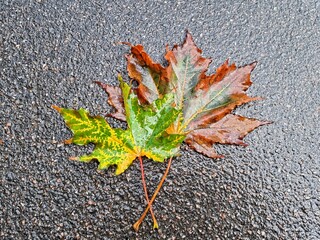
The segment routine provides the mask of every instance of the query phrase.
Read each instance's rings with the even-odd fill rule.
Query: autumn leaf
[[[74,135],[72,139],[66,142],[81,145],[85,145],[89,143],[95,143],[95,150],[89,155],[85,155],[78,158],[79,161],[87,162],[96,159],[99,161],[99,169],[105,169],[112,165],[117,165],[116,174],[121,174],[129,167],[136,158],[144,156],[155,161],[162,162],[171,156],[176,155],[179,145],[183,140],[185,136],[181,134],[167,134],[166,129],[174,122],[180,112],[172,107],[173,95],[167,95],[160,99],[155,100],[152,104],[144,107],[139,104],[136,95],[130,92],[130,87],[125,83],[121,81],[122,98],[125,106],[126,116],[126,120],[129,128],[125,130],[112,128],[103,117],[99,116],[93,117],[84,109],[77,110],[61,108],[53,106],[61,114]]]
[[[211,60],[201,56],[202,51],[196,46],[190,33],[187,33],[185,41],[182,45],[175,45],[171,50],[167,47],[165,58],[169,63],[166,68],[154,62],[141,45],[131,46],[131,54],[127,57],[128,61],[128,68],[129,75],[138,82],[138,89],[148,89],[138,95],[143,103],[147,98],[149,103],[167,93],[174,93],[175,108],[182,111],[178,118],[168,131],[169,133],[183,134],[187,134],[185,142],[195,150],[210,157],[221,157],[214,149],[213,144],[217,143],[224,144],[232,144],[245,146],[242,140],[247,134],[256,128],[269,122],[256,120],[230,114],[237,106],[256,100],[261,99],[258,97],[249,97],[245,92],[251,85],[250,75],[256,64],[255,62],[243,67],[238,67],[234,64],[229,65],[228,60],[220,66],[213,75],[206,75]],[[149,73],[157,73],[155,77],[149,77],[142,78]],[[153,90],[156,86],[158,90]]]
[[[158,63],[154,62],[141,45],[131,46],[131,53],[127,57],[128,62],[127,69],[130,77],[137,81],[138,85],[136,90],[139,100],[142,104],[150,104],[156,99],[160,98],[168,93],[174,94],[174,104],[175,108],[181,111],[174,123],[166,131],[171,134],[187,134],[185,141],[191,148],[211,158],[217,158],[222,157],[215,150],[213,145],[217,143],[224,144],[230,144],[246,146],[247,144],[243,142],[243,138],[257,127],[270,123],[271,122],[261,121],[254,119],[232,114],[232,112],[236,107],[248,102],[261,99],[258,97],[251,97],[246,94],[247,89],[252,85],[250,78],[252,70],[257,66],[255,62],[242,67],[238,67],[234,64],[229,64],[227,60],[218,68],[214,74],[209,75],[205,74],[212,60],[201,56],[202,51],[196,46],[191,35],[188,31],[183,45],[176,45],[170,50],[167,46],[165,58],[168,62],[168,67],[163,67]],[[161,181],[149,202],[147,207],[139,219],[134,225],[136,232],[151,206],[162,185],[170,167],[172,158],[170,158],[166,171]]]

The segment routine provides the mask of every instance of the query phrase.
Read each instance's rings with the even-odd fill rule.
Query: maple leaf
[[[191,35],[188,31],[183,45],[176,45],[170,50],[167,46],[165,58],[168,62],[168,67],[163,67],[158,63],[154,62],[141,45],[131,46],[131,53],[127,57],[128,62],[127,69],[130,77],[137,81],[138,85],[136,91],[141,104],[151,104],[156,99],[160,98],[168,93],[174,94],[174,100],[175,108],[181,111],[176,120],[167,130],[168,133],[183,134],[187,135],[185,141],[190,147],[207,156],[213,158],[217,158],[223,156],[216,153],[213,145],[217,143],[224,144],[232,144],[246,146],[242,139],[249,133],[259,126],[271,123],[232,114],[231,112],[238,106],[248,102],[260,99],[259,97],[249,97],[245,92],[251,85],[250,75],[256,64],[255,62],[243,67],[238,67],[234,64],[229,65],[227,60],[211,75],[206,75],[207,70],[212,60],[201,56],[202,51],[196,46]],[[168,173],[171,163],[172,158],[170,158],[166,171],[158,186],[141,217],[134,225],[134,229],[137,231],[144,218],[160,189]]]
[[[127,69],[130,76],[138,82],[138,88],[137,88],[139,100],[143,103],[149,103],[162,96],[167,93],[173,93],[175,105],[177,109],[182,110],[174,124],[168,129],[168,133],[187,134],[185,141],[192,148],[201,153],[213,158],[221,157],[214,149],[213,144],[217,143],[224,144],[246,145],[242,140],[249,132],[262,125],[270,123],[231,114],[232,111],[238,106],[248,102],[260,99],[259,97],[249,97],[245,92],[251,85],[250,75],[256,64],[255,62],[243,67],[238,67],[234,64],[229,65],[228,60],[217,69],[215,74],[209,75],[205,75],[211,60],[201,56],[202,51],[196,46],[191,35],[188,31],[183,45],[176,45],[170,50],[167,46],[165,58],[169,64],[166,68],[154,62],[141,45],[131,46],[131,54],[127,56],[128,62]]]
[[[95,150],[89,155],[85,155],[78,158],[79,161],[87,162],[96,159],[99,161],[99,169],[105,169],[112,165],[117,165],[116,175],[123,173],[132,163],[136,158],[145,156],[155,161],[161,162],[170,157],[176,155],[179,145],[183,140],[185,136],[181,134],[170,134],[166,133],[166,129],[174,122],[180,112],[172,107],[173,95],[165,95],[162,99],[158,99],[148,106],[142,106],[138,103],[138,99],[135,94],[130,93],[130,87],[120,79],[121,85],[122,97],[126,113],[126,120],[129,128],[125,130],[112,128],[103,117],[99,116],[93,117],[84,109],[77,110],[61,108],[53,106],[63,117],[67,125],[72,131],[74,135],[72,139],[66,141],[69,143],[74,143],[80,145],[85,145],[89,143],[95,143]]]

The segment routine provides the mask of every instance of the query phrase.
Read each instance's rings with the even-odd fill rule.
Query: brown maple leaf
[[[218,67],[214,74],[207,75],[206,72],[212,60],[201,56],[202,51],[196,46],[192,38],[191,34],[187,32],[185,40],[182,45],[176,45],[170,50],[167,46],[165,57],[169,64],[165,67],[158,63],[154,62],[151,58],[145,51],[142,45],[131,46],[131,53],[126,56],[128,62],[127,69],[130,77],[138,82],[138,86],[135,91],[136,91],[141,104],[148,104],[168,93],[174,93],[174,104],[177,109],[182,111],[175,123],[168,130],[169,133],[187,134],[185,141],[190,147],[207,156],[213,158],[221,157],[215,150],[213,145],[217,143],[224,144],[230,144],[246,146],[242,139],[251,131],[260,126],[270,123],[266,121],[261,121],[232,114],[231,112],[238,106],[248,102],[260,99],[259,97],[251,97],[246,94],[246,90],[251,86],[250,74],[256,65],[256,61],[243,67],[238,67],[234,64],[229,64],[228,60]],[[123,112],[123,105],[117,105],[118,112]]]

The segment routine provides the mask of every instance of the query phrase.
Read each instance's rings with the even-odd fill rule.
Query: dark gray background
[[[0,139],[4,140],[0,147],[0,239],[241,239],[320,239],[320,174],[319,170],[320,54],[320,1],[190,1],[186,2],[164,1],[17,1],[1,0],[0,69]],[[91,150],[93,146],[84,147],[62,145],[62,141],[71,136],[60,115],[49,107],[53,104],[65,107],[86,108],[93,114],[106,114],[112,110],[106,103],[107,95],[91,82],[98,80],[117,85],[116,74],[120,71],[127,81],[124,55],[129,50],[127,46],[115,45],[119,41],[128,41],[134,44],[142,43],[154,59],[164,63],[163,55],[166,44],[181,43],[185,35],[185,29],[189,29],[199,47],[203,49],[204,55],[213,59],[211,72],[227,58],[241,65],[257,60],[259,64],[252,74],[253,85],[249,92],[251,96],[263,96],[265,100],[249,104],[237,109],[237,113],[263,120],[275,121],[272,125],[262,127],[250,134],[245,140],[251,145],[246,148],[227,146],[218,146],[220,153],[225,154],[225,158],[217,161],[205,157],[183,146],[182,155],[174,160],[171,172],[153,207],[160,225],[160,231],[153,231],[150,217],[143,223],[140,233],[135,233],[131,226],[144,209],[145,204],[138,163],[134,163],[127,172],[118,177],[113,176],[114,168],[102,173],[96,172],[97,162],[87,164],[69,161],[69,156],[77,156]],[[146,161],[145,165],[149,190],[154,190],[167,165]],[[124,126],[112,120],[113,126]]]

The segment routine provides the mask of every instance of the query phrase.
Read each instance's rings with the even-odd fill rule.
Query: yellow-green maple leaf
[[[167,135],[166,130],[176,119],[180,112],[172,107],[173,95],[167,95],[161,99],[156,100],[151,104],[147,106],[141,106],[136,95],[130,92],[130,87],[119,78],[126,112],[126,118],[129,128],[125,130],[112,128],[104,118],[100,116],[90,116],[88,112],[84,109],[77,110],[61,108],[53,106],[63,117],[66,123],[73,133],[73,138],[68,142],[80,145],[85,145],[89,143],[95,143],[95,150],[89,155],[85,155],[78,158],[78,160],[86,162],[96,159],[99,161],[99,169],[105,169],[112,165],[117,165],[116,174],[121,174],[129,167],[136,158],[144,156],[155,161],[162,162],[169,157],[177,154],[180,143],[184,140],[185,136],[180,134]]]

